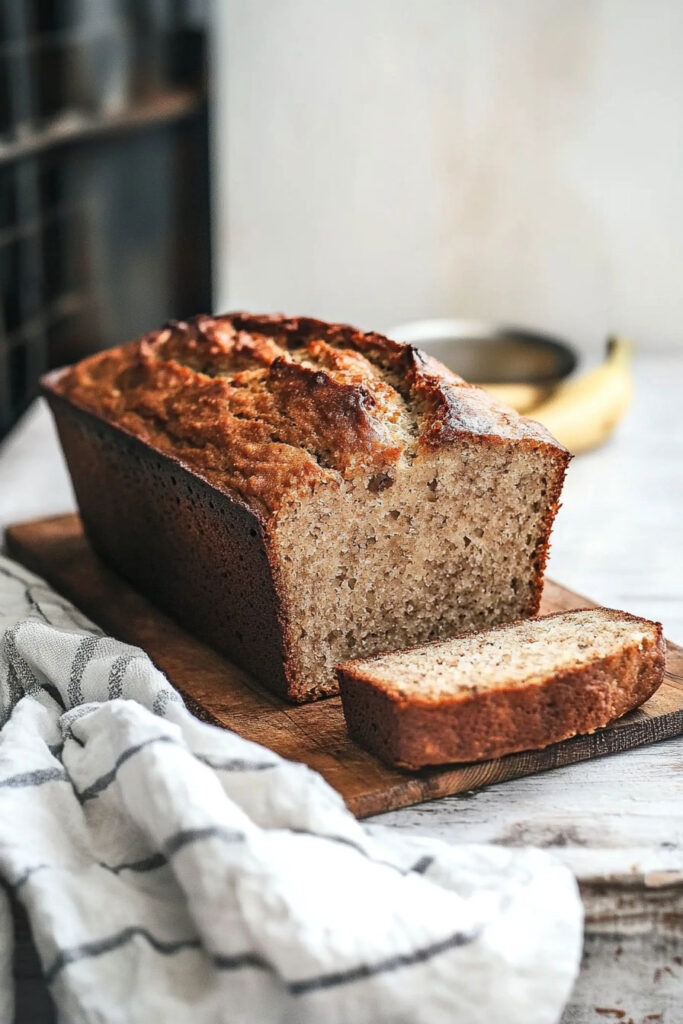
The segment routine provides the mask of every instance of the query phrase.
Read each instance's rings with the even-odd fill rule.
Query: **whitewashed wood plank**
[[[370,824],[406,830],[416,834],[436,836],[455,843],[500,843],[504,845],[536,845],[555,853],[582,880],[626,876],[642,877],[659,872],[683,872],[683,739],[671,741],[497,785],[490,788],[426,803],[368,819]]]
[[[580,974],[560,1024],[681,1024],[683,1017],[683,939],[665,938],[650,935],[629,936],[617,935],[607,937],[589,935],[586,939]]]

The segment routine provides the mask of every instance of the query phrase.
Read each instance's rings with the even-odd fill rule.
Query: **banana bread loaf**
[[[93,356],[45,379],[45,390],[56,418],[86,531],[103,559],[188,627],[276,691],[297,702],[337,692],[334,665],[349,658],[402,647],[534,614],[538,610],[549,536],[569,455],[541,426],[500,405],[419,350],[373,334],[310,319],[234,314],[173,323],[140,339]]]
[[[521,750],[538,749],[581,733],[591,733],[646,701],[662,683],[665,655],[661,624],[604,608],[558,613],[366,660],[349,662],[338,669],[344,714],[352,737],[391,765],[410,768],[453,762],[496,758]]]

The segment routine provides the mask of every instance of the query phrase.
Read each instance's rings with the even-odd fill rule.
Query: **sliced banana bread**
[[[661,625],[621,612],[602,608],[561,613],[501,626],[485,631],[340,666],[337,671],[347,725],[352,738],[390,764],[410,768],[453,762],[489,759],[528,749],[538,749],[581,733],[590,733],[645,702],[661,684],[666,656]]]
[[[407,646],[530,615],[538,611],[548,540],[569,455],[541,426],[500,405],[417,349],[345,326],[306,319],[235,314],[174,323],[129,344],[102,352],[45,379],[45,390],[56,418],[86,530],[100,556],[184,624],[284,696],[299,702],[336,692],[335,664],[349,658]]]

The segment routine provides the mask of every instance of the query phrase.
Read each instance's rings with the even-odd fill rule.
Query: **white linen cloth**
[[[550,1024],[558,1019],[578,970],[583,915],[575,883],[567,870],[541,851],[450,845],[363,828],[320,776],[232,733],[197,721],[144,652],[105,636],[38,578],[0,555],[0,878],[26,908],[46,979],[62,1022],[129,1022],[271,1024]],[[6,897],[0,892],[0,1024],[11,1022],[11,934]]]

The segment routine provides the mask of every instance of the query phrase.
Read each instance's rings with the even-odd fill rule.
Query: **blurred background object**
[[[610,438],[614,430],[631,405],[634,389],[632,371],[633,345],[619,335],[608,338],[605,358],[601,364],[577,378],[561,384],[541,403],[528,410],[528,416],[541,422],[573,455],[594,449]]]
[[[399,325],[387,331],[390,338],[426,349],[430,354],[470,382],[482,386],[500,401],[525,414],[545,400],[576,367],[576,354],[565,341],[522,328],[476,321],[436,318]]]
[[[540,422],[573,454],[591,450],[607,440],[631,404],[633,385],[631,365],[634,346],[621,337],[608,338],[605,358],[600,365],[570,380],[566,380],[576,366],[576,356],[571,346],[559,339],[513,326],[441,318],[407,323],[388,330],[389,337],[419,346],[472,383],[476,383],[499,401]]]
[[[196,0],[0,0],[0,435],[10,427],[37,392],[38,374],[100,348],[125,340],[173,316],[183,316],[211,307],[210,273],[206,39],[206,5]]]

